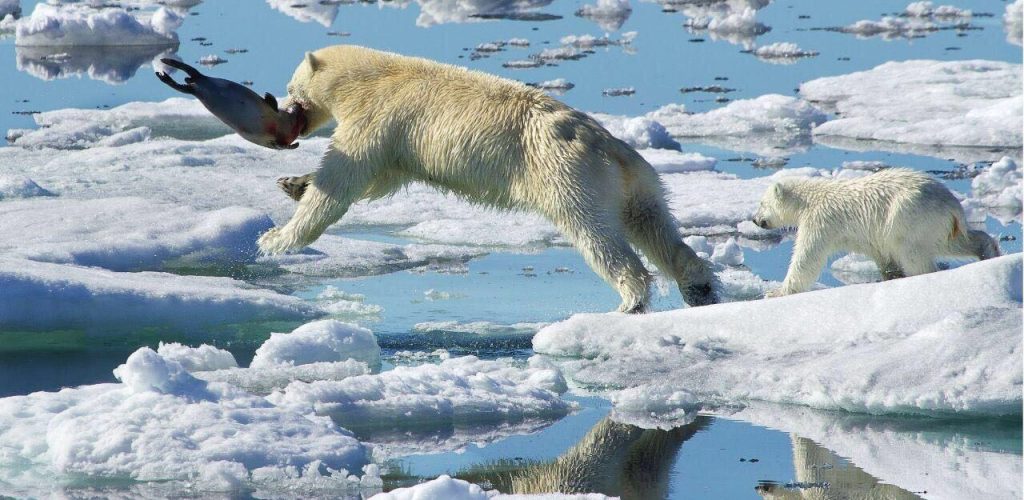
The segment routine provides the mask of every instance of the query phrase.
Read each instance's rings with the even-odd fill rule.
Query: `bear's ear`
[[[781,182],[777,182],[772,185],[772,195],[776,197],[782,197],[785,193],[785,189]]]
[[[316,71],[319,66],[319,62],[315,58],[312,52],[306,52],[305,59],[307,63],[312,71]]]

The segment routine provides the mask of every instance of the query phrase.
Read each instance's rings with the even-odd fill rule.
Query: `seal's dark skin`
[[[302,108],[296,105],[292,106],[285,110],[279,110],[276,99],[269,93],[261,96],[247,87],[229,80],[205,76],[193,67],[180,61],[165,58],[160,61],[168,66],[184,71],[187,75],[183,84],[177,82],[166,73],[156,72],[157,77],[166,84],[180,92],[196,96],[209,111],[247,140],[258,145],[274,149],[295,149],[299,144],[294,140],[305,131],[307,123]]]

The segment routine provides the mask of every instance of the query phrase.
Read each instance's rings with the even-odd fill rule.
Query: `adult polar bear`
[[[713,272],[681,239],[665,201],[663,188],[655,171],[636,151],[610,134],[593,119],[523,84],[459,67],[353,46],[334,46],[307,53],[288,86],[288,98],[282,107],[300,105],[307,122],[303,136],[334,120],[339,124],[318,170],[311,175],[283,180],[282,187],[300,201],[292,218],[285,225],[269,230],[257,242],[264,253],[273,254],[298,249],[312,243],[333,223],[340,219],[354,201],[389,196],[410,181],[422,181],[477,202],[501,208],[534,210],[546,216],[571,240],[590,266],[621,295],[620,312],[643,312],[648,300],[650,276],[630,244],[640,249],[659,269],[676,280],[685,301],[692,306],[717,302]]]

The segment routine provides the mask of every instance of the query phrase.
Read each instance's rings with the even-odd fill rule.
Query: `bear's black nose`
[[[762,219],[758,218],[754,218],[753,220],[754,224],[763,229],[769,229],[766,221]]]

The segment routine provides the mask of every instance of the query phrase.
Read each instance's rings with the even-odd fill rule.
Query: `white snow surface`
[[[888,62],[869,70],[833,77],[815,79],[800,85],[800,93],[803,98],[835,109],[840,116],[814,127],[815,140],[836,136],[843,138],[949,146],[1006,147],[1020,148],[1022,144],[1022,105],[1022,68],[1020,64],[979,60],[955,61],[911,60],[899,62]]]
[[[760,301],[734,303],[633,316],[620,314],[580,314],[541,330],[532,340],[536,353],[578,359],[561,363],[570,379],[584,386],[625,389],[664,386],[692,392],[706,405],[760,400],[876,414],[975,415],[1019,415],[1021,406],[1021,254],[1014,254],[941,272],[881,283],[849,286]]]
[[[178,40],[175,30],[182,24],[182,18],[168,9],[160,7],[155,10],[129,11],[120,7],[109,7],[97,8],[79,3],[55,4],[40,2],[35,7],[31,15],[18,21],[16,32],[16,46],[121,46],[144,45],[176,45]]]
[[[338,362],[351,359],[365,363],[370,366],[380,366],[380,349],[372,332],[359,326],[334,320],[321,320],[302,325],[290,333],[275,333],[257,349],[250,366],[255,369],[279,366],[292,366],[324,362]]]
[[[1006,6],[1003,16],[1004,31],[1006,32],[1006,38],[1008,42],[1019,46],[1022,45],[1022,40],[1024,29],[1024,0],[1017,0]]]
[[[152,481],[179,481],[196,490],[230,490],[270,479],[300,476],[298,471],[313,463],[307,474],[316,474],[321,465],[336,470],[336,476],[346,480],[348,473],[339,469],[358,472],[367,461],[367,450],[356,439],[326,418],[302,415],[273,406],[264,399],[221,383],[208,383],[190,376],[182,365],[147,348],[140,348],[114,371],[122,383],[100,384],[0,399],[0,470],[3,474],[0,489],[26,493],[55,482],[69,482],[82,475],[117,480]],[[34,473],[24,472],[27,465]]]

